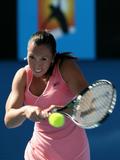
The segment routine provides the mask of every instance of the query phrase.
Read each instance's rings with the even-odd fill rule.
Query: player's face
[[[35,43],[31,42],[28,47],[28,51],[27,55],[28,63],[30,67],[32,70],[34,76],[37,77],[41,77],[45,75],[49,68],[51,64],[53,59],[53,55],[50,50],[49,48],[48,48],[44,45],[40,45],[38,46],[33,44]]]

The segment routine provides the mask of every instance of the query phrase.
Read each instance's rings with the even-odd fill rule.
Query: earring
[[[24,60],[27,60],[27,57],[25,57]]]

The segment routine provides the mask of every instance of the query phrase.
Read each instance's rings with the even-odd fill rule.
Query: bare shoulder
[[[24,93],[26,82],[26,72],[24,68],[22,68],[18,70],[15,75],[13,79],[11,90],[11,91],[6,102],[6,111],[10,109],[11,108],[20,108],[18,107],[22,106],[24,98]]]
[[[12,88],[19,86],[21,87],[25,85],[26,79],[26,72],[24,67],[22,68],[20,68],[16,73],[13,79]]]
[[[72,78],[74,74],[75,77],[73,78],[81,77],[82,75],[82,71],[81,73],[80,67],[76,61],[77,60],[71,59],[65,59],[60,66],[60,69],[63,76],[65,77],[68,76],[66,77],[70,76]]]
[[[61,70],[65,71],[66,69],[66,71],[69,70],[70,72],[70,70],[74,72],[76,71],[80,71],[80,68],[76,60],[74,59],[64,59],[61,66],[60,65]]]
[[[86,87],[88,86],[88,84],[81,70],[79,65],[78,64],[75,59],[65,59],[60,67],[61,74],[66,83],[67,83],[74,93],[76,94],[82,90]]]
[[[25,68],[23,67],[19,69],[18,69],[15,75],[15,77],[21,77],[21,78],[25,76],[26,74]]]

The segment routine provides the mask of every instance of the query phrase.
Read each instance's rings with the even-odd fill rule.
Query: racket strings
[[[81,124],[79,125],[88,126],[97,125],[97,122],[102,121],[111,108],[109,107],[113,105],[111,104],[116,102],[114,102],[115,97],[114,96],[113,87],[111,85],[107,84],[96,84],[87,91],[83,97],[81,97],[80,101],[78,100],[79,102],[77,106],[76,105],[75,119],[77,121]]]

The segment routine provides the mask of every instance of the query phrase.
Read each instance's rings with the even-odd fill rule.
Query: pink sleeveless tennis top
[[[65,124],[63,127],[59,128],[55,128],[49,125],[48,121],[47,119],[40,122],[35,122],[33,135],[25,150],[25,160],[89,160],[89,147],[85,131],[81,128],[75,125],[70,119],[66,118],[65,119]],[[70,89],[67,84],[63,79],[59,70],[59,66],[55,65],[53,72],[43,92],[40,96],[36,96],[32,94],[29,88],[32,81],[32,76],[33,78],[32,72],[28,65],[25,67],[27,75],[27,82],[26,86],[24,103],[27,105],[36,105],[40,107],[41,109],[45,109],[47,108],[51,105],[56,105],[63,106],[65,105],[75,97],[75,96]]]

